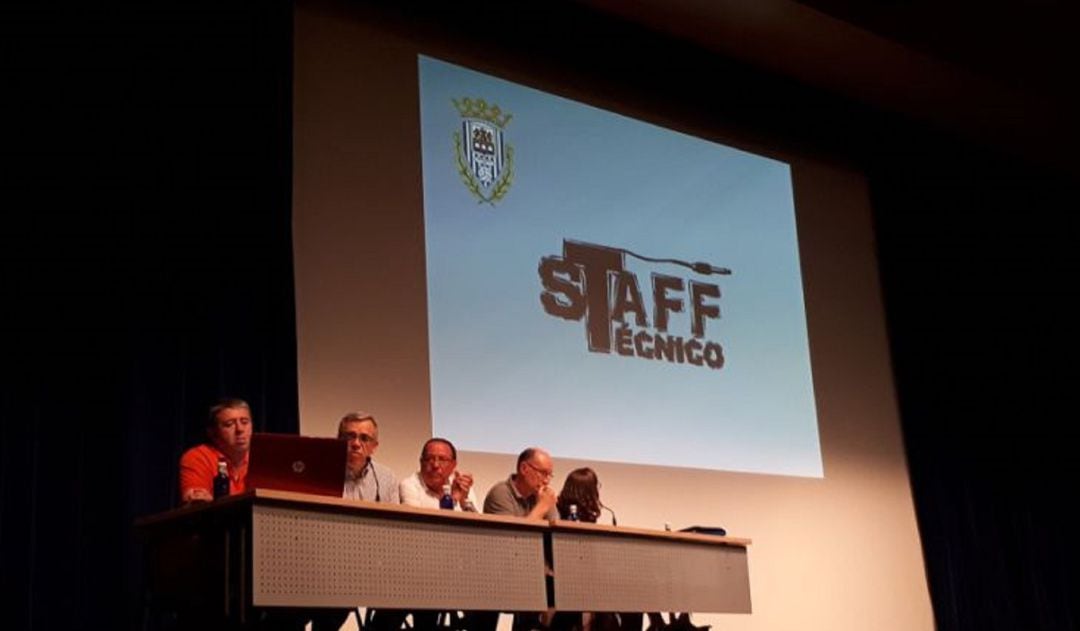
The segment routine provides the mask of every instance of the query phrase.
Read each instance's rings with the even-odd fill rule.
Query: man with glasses
[[[402,481],[399,487],[400,500],[402,504],[418,507],[439,509],[444,487],[450,485],[455,510],[470,512],[477,512],[476,500],[472,492],[473,479],[470,473],[456,472],[456,449],[450,441],[442,438],[430,438],[422,447],[419,471]]]
[[[477,513],[476,499],[472,491],[473,479],[470,473],[456,472],[456,448],[449,440],[442,438],[430,438],[422,447],[419,461],[421,466],[418,471],[401,482],[399,492],[402,504],[422,508],[439,509],[444,487],[450,485],[455,510]],[[439,612],[431,610],[416,610],[411,612],[413,619],[412,631],[433,631],[446,626],[440,622],[441,615],[447,615],[452,627],[460,628],[462,621],[456,617],[458,612]],[[398,630],[409,611],[379,609],[374,616],[376,630]],[[465,616],[474,615],[466,611]]]
[[[373,415],[365,412],[352,412],[345,415],[339,423],[338,438],[348,441],[347,467],[343,498],[352,499],[399,503],[398,485],[395,475],[390,469],[375,462],[372,457],[375,453],[379,445],[377,424]]]
[[[558,515],[555,507],[557,498],[555,492],[548,486],[553,474],[553,464],[550,456],[544,449],[529,447],[518,456],[516,472],[507,479],[494,485],[489,491],[484,501],[484,513],[512,515],[534,519],[556,519]]]
[[[399,503],[398,484],[395,475],[389,468],[375,462],[372,457],[379,446],[377,422],[372,414],[365,412],[350,412],[341,418],[338,428],[338,438],[348,442],[345,480],[342,496],[347,499]],[[338,631],[353,610],[328,608],[309,611],[300,611],[299,620],[310,619],[312,631]],[[377,631],[391,631],[396,629],[405,617],[394,610],[369,611],[370,629]]]
[[[553,520],[558,517],[555,492],[548,486],[553,476],[553,464],[550,455],[543,449],[531,447],[522,451],[517,460],[516,472],[507,479],[496,484],[489,490],[484,503],[484,513],[510,515],[533,519]],[[528,631],[547,627],[551,616],[528,612],[513,613],[512,631]],[[499,616],[498,612],[484,612],[474,613],[470,621],[470,631],[496,631]]]

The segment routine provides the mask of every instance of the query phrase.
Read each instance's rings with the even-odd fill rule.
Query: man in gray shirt
[[[553,464],[550,454],[543,449],[531,447],[524,450],[518,457],[515,473],[507,479],[496,484],[489,490],[484,502],[484,513],[510,515],[532,519],[554,519],[558,517],[556,506],[557,495],[548,485],[553,477]],[[529,612],[525,613],[514,613],[512,631],[528,631],[547,627],[550,616]],[[472,612],[468,625],[471,631],[495,631],[498,620],[498,612]]]
[[[393,472],[388,468],[375,462],[372,458],[379,445],[377,423],[373,415],[365,412],[350,412],[339,421],[338,438],[348,441],[347,468],[343,494],[343,498],[399,503],[398,482]]]
[[[390,469],[375,462],[372,458],[379,445],[377,422],[372,414],[365,412],[350,412],[341,418],[338,429],[338,438],[348,442],[347,463],[342,497],[347,499],[364,500],[398,504],[399,500],[398,483],[394,474]],[[312,631],[337,631],[345,621],[352,609],[318,609],[308,615],[312,626]],[[371,627],[378,629],[390,629],[395,620],[399,626],[405,615],[391,610],[380,610],[369,613],[373,622],[377,619],[382,625],[372,624]]]
[[[516,472],[507,479],[496,484],[489,490],[484,503],[484,513],[520,516],[532,519],[556,519],[558,515],[556,509],[557,496],[549,486],[553,473],[553,464],[550,455],[543,449],[531,447],[520,453],[517,462]]]

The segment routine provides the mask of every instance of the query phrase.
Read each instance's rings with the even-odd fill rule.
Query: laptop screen
[[[254,433],[252,439],[246,487],[250,489],[260,488],[338,497],[342,497],[346,468],[347,442],[334,438],[321,438],[282,434]]]

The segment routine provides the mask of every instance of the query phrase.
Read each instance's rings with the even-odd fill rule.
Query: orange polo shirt
[[[216,448],[207,444],[203,444],[190,449],[183,454],[180,460],[180,474],[179,478],[181,502],[186,502],[191,491],[195,489],[203,489],[212,496],[213,492],[213,481],[218,472],[218,459],[225,459],[228,464],[227,469],[230,479],[230,495],[239,493],[244,491],[248,466],[248,455],[246,454],[239,466],[235,466]]]

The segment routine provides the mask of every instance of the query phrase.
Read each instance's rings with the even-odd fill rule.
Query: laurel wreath
[[[462,144],[462,137],[460,132],[454,132],[455,157],[459,175],[468,190],[478,199],[478,203],[487,203],[492,206],[503,198],[513,182],[513,156],[514,152],[512,146],[508,144],[504,144],[506,158],[502,175],[496,180],[490,196],[485,196],[480,189],[479,183],[465,162]]]

